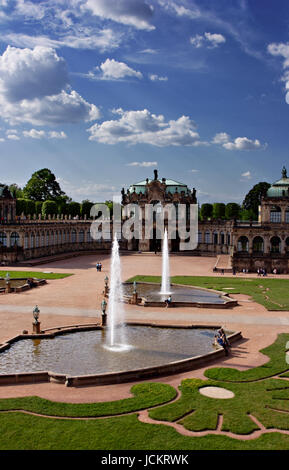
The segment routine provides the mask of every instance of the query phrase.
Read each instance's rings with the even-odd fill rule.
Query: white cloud
[[[59,131],[51,131],[47,132],[43,130],[30,129],[29,131],[23,131],[23,136],[28,138],[37,139],[37,140],[46,138],[51,139],[63,139],[67,138],[67,135],[63,131],[57,132]]]
[[[157,166],[158,164],[158,162],[154,161],[155,162],[144,161],[142,162],[132,162],[127,164],[127,166],[131,166],[144,167],[150,167]]]
[[[107,58],[100,66],[101,67],[96,67],[93,71],[88,73],[87,77],[94,79],[113,80],[117,80],[122,79],[126,77],[134,77],[140,79],[143,77],[141,72],[137,71],[133,69],[123,62],[119,62],[114,59]]]
[[[282,81],[286,82],[285,83],[286,96],[285,97],[286,103],[289,104],[289,91],[288,93],[289,85],[289,43],[273,43],[269,44],[267,49],[270,54],[274,56],[279,56],[283,57],[284,61],[283,62],[283,69],[285,69],[285,71],[282,77]]]
[[[26,17],[30,17],[34,18],[38,20],[42,19],[45,15],[45,7],[38,2],[37,4],[33,3],[28,0],[17,0],[15,7],[15,13],[22,15]]]
[[[219,133],[217,133],[213,139],[212,143],[219,144],[223,144],[229,142],[230,138],[230,137],[227,133],[223,132]]]
[[[92,0],[86,0],[84,7],[88,9],[94,15],[120,23],[134,27],[138,29],[151,30],[156,29],[150,24],[153,14],[153,7],[143,0]]]
[[[5,95],[6,99],[10,102],[18,102],[24,99],[40,98],[46,96],[54,95],[60,92],[68,83],[68,74],[65,60],[57,55],[54,49],[48,47],[36,46],[33,50],[29,49],[21,49],[9,46],[0,58],[0,93]]]
[[[20,137],[16,134],[7,134],[7,139],[11,140],[15,140],[16,141],[20,140]]]
[[[238,137],[232,142],[228,142],[223,144],[223,147],[228,150],[256,150],[264,148],[264,144],[263,146],[258,139],[253,140],[249,139],[246,137]]]
[[[196,131],[196,124],[186,116],[182,116],[176,120],[171,120],[166,122],[163,115],[155,115],[146,109],[135,111],[124,111],[120,109],[112,111],[117,114],[121,117],[117,120],[106,121],[100,124],[93,125],[88,131],[90,134],[89,140],[93,140],[101,143],[113,145],[118,143],[139,144],[148,144],[161,147],[166,146],[194,146],[203,145],[204,143],[200,141],[199,135]]]
[[[199,172],[199,170],[197,169],[191,169],[190,172],[195,173]]]
[[[243,178],[250,179],[252,178],[251,173],[250,171],[247,171],[241,174],[241,175]]]
[[[51,139],[66,139],[67,137],[66,133],[63,131],[51,131],[48,133],[48,137]]]
[[[98,49],[102,52],[117,48],[121,42],[122,34],[118,32],[116,32],[109,28],[102,29],[97,32],[97,28],[92,29],[88,28],[84,31],[82,30],[69,33],[64,33],[57,39],[53,39],[43,35],[33,36],[21,33],[9,33],[1,35],[2,39],[11,44],[17,47],[22,47],[33,48],[36,46],[50,47],[55,49],[63,47],[67,47],[77,49],[84,49],[91,50]]]
[[[267,146],[267,144],[261,144],[258,139],[253,140],[246,137],[238,137],[232,141],[230,135],[225,132],[221,132],[216,134],[212,141],[213,144],[220,144],[224,148],[228,150],[254,150],[265,149]]]
[[[116,187],[109,184],[101,183],[96,183],[90,180],[84,180],[74,183],[62,178],[56,178],[64,192],[74,199],[80,201],[88,198],[95,202],[97,201],[99,202],[111,199],[115,196],[116,193],[119,194],[120,190]]]
[[[168,81],[168,77],[164,76],[160,76],[156,74],[150,74],[149,77],[150,80],[153,81]]]
[[[87,102],[75,91],[69,89],[68,77],[65,60],[56,54],[55,50],[47,47],[38,46],[33,49],[20,49],[8,46],[6,50],[0,58],[0,95],[1,117],[12,124],[29,123],[33,125],[48,125],[61,124],[65,122],[73,123],[81,121],[91,121],[99,118],[99,111],[96,106]]]
[[[183,5],[180,5],[180,2],[177,2],[173,0],[159,0],[159,4],[172,13],[176,14],[178,16],[183,17],[187,17],[191,19],[195,19],[200,17],[201,13],[199,9],[196,5],[191,5],[191,7],[189,8]]]
[[[226,38],[221,34],[215,33],[206,32],[202,35],[197,34],[193,37],[190,38],[190,43],[196,48],[206,47],[212,49],[216,48],[217,47],[226,42]]]

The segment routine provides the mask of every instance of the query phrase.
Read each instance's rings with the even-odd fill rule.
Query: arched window
[[[264,241],[262,237],[258,236],[256,236],[253,240],[253,252],[257,252],[262,253],[264,252]]]
[[[281,241],[279,237],[275,236],[273,237],[272,237],[270,241],[271,243],[271,252],[274,253],[280,253],[281,249]]]
[[[34,233],[31,233],[30,238],[30,247],[33,248],[34,248],[35,244],[35,237]]]
[[[10,243],[12,247],[16,245],[16,246],[20,246],[20,238],[18,233],[17,232],[13,232],[10,237]]]
[[[247,237],[245,236],[241,236],[238,240],[238,252],[248,252],[249,246],[249,242]]]
[[[28,249],[28,245],[29,237],[28,233],[25,233],[24,240],[24,249]]]
[[[202,232],[200,231],[198,231],[198,243],[202,243]]]
[[[45,233],[43,232],[41,232],[41,246],[44,247],[45,245]]]
[[[220,242],[223,246],[225,243],[225,236],[224,232],[221,232],[220,235]]]
[[[73,229],[71,233],[71,242],[74,243],[76,242],[76,236],[77,238],[76,230]]]
[[[207,244],[211,243],[211,233],[208,231],[206,231],[205,234],[205,243]]]
[[[214,232],[213,235],[213,242],[214,244],[218,244],[218,232]]]
[[[288,223],[289,223],[289,207],[287,207],[285,213],[285,222]]]
[[[279,206],[273,206],[270,211],[270,222],[275,223],[280,223],[281,221],[281,210]]]
[[[36,232],[35,243],[36,248],[38,248],[40,245],[40,233],[38,232]]]
[[[50,242],[49,230],[48,232],[47,230],[46,235],[46,246],[49,246]]]
[[[231,243],[231,237],[229,233],[227,235],[227,245],[230,245]]]
[[[82,229],[79,233],[79,242],[83,243],[84,241],[84,232]]]
[[[5,246],[6,248],[7,244],[7,237],[6,232],[0,232],[0,246]]]

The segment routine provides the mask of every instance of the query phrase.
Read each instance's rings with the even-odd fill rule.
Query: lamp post
[[[33,334],[39,334],[41,333],[40,328],[40,323],[38,319],[39,319],[40,310],[37,305],[36,305],[33,310],[33,315],[34,319],[33,326]]]
[[[6,286],[5,291],[6,293],[10,293],[12,289],[11,288],[11,281],[10,276],[8,271],[5,277]]]
[[[137,284],[135,280],[133,283],[133,289],[132,300],[132,304],[137,305],[138,305],[138,299],[137,286],[136,288]]]
[[[104,296],[107,297],[108,297],[109,290],[108,283],[109,279],[108,276],[105,276],[104,282],[105,282]]]
[[[105,327],[106,325],[107,315],[106,313],[107,303],[105,299],[106,298],[104,298],[101,303],[102,319],[102,326]]]

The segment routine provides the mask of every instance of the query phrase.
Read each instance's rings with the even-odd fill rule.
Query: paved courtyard
[[[43,271],[75,274],[64,279],[50,280],[44,286],[21,293],[0,296],[0,344],[26,329],[32,331],[32,309],[37,303],[41,311],[40,318],[42,328],[95,322],[100,320],[100,306],[104,284],[104,277],[109,274],[110,255],[99,255],[95,254],[57,261],[35,267],[7,267],[7,271],[18,270],[25,271]],[[235,345],[230,356],[217,361],[211,366],[221,366],[234,367],[242,370],[264,364],[269,359],[258,351],[274,342],[278,333],[289,331],[289,312],[270,312],[244,295],[234,295],[240,304],[232,309],[203,309],[190,307],[173,309],[126,306],[126,321],[151,322],[162,324],[191,325],[195,324],[222,325],[231,330],[242,332],[243,340]],[[62,385],[45,383],[33,385],[5,386],[0,387],[0,398],[15,396],[36,395],[57,401],[83,402],[108,401],[128,397],[132,383],[126,384],[80,388],[67,388]],[[161,256],[152,254],[126,254],[121,256],[123,281],[135,275],[161,275]],[[212,272],[216,261],[215,257],[196,257],[172,255],[170,261],[171,275],[198,275],[221,276]],[[203,373],[207,367],[182,374],[154,379],[177,387],[182,379],[188,377],[203,378]],[[97,272],[94,265],[100,260],[104,266],[102,272]],[[245,276],[238,273],[238,277]],[[253,274],[247,276],[257,277]]]

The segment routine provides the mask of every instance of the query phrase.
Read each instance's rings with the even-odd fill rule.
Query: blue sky
[[[153,169],[158,168],[160,177],[172,178],[196,188],[199,202],[241,202],[250,188],[259,181],[273,181],[280,178],[282,165],[289,166],[289,6],[287,0],[175,0],[0,0],[0,130],[1,182],[24,185],[34,171],[47,166],[55,173],[63,190],[75,200],[90,199],[95,202],[109,199],[132,183],[153,176]]]

